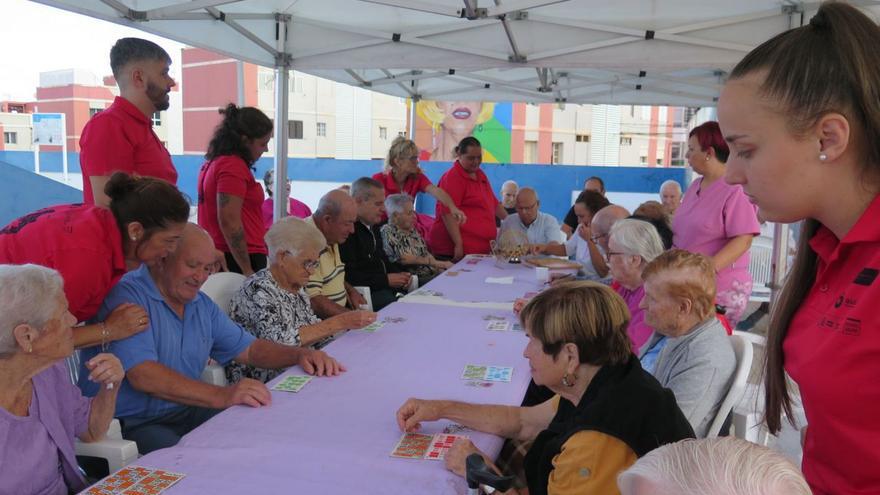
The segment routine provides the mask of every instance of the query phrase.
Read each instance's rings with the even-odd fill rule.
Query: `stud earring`
[[[563,376],[562,381],[563,385],[567,387],[571,387],[575,384],[576,380],[576,375],[572,375],[572,379],[570,381],[569,379],[569,374],[567,373]]]
[[[827,154],[823,153],[820,153],[819,156],[819,160],[822,161],[826,161],[828,157],[827,158]]]

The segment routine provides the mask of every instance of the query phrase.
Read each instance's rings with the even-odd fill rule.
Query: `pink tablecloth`
[[[188,476],[167,491],[168,495],[197,494],[361,494],[466,493],[464,480],[445,470],[442,461],[396,459],[389,456],[401,434],[395,422],[395,411],[409,397],[460,400],[474,402],[519,405],[530,377],[527,362],[521,355],[527,341],[521,331],[486,331],[486,315],[501,316],[513,322],[515,317],[508,311],[395,303],[380,312],[380,319],[402,317],[404,322],[388,323],[374,334],[353,330],[325,348],[349,368],[347,374],[332,378],[314,378],[299,394],[273,392],[273,405],[258,409],[234,406],[183,438],[177,447],[154,452],[140,459],[137,464],[184,473]],[[460,377],[466,364],[484,364],[514,367],[512,382],[484,387],[469,386]],[[490,435],[467,431],[478,447],[494,457],[499,452],[503,439]],[[441,432],[448,422],[425,423],[422,430],[429,433]]]

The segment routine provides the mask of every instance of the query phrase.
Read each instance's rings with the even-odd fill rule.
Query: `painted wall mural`
[[[418,102],[416,108],[418,116],[416,138],[416,142],[421,150],[420,160],[450,161],[454,160],[454,148],[461,139],[470,135],[476,137],[483,144],[483,162],[488,163],[510,163],[511,151],[512,103],[475,102],[471,101],[438,101],[424,100]]]

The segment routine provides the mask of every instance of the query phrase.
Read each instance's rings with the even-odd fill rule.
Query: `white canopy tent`
[[[713,106],[727,73],[737,61],[760,42],[807,21],[819,3],[760,0],[718,1],[692,0],[493,0],[169,0],[34,0],[44,4],[125,25],[242,60],[276,68],[275,177],[287,177],[287,126],[289,70],[295,70],[397,96],[418,99],[694,106]],[[286,191],[283,181],[275,181],[275,219],[285,215]],[[777,245],[774,266],[784,267],[786,248]],[[873,10],[879,2],[863,1],[865,8]],[[788,236],[776,234],[777,244]]]

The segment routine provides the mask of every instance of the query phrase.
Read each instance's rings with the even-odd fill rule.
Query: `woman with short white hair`
[[[94,399],[85,398],[71,381],[65,359],[74,352],[72,328],[77,319],[69,312],[61,277],[56,270],[27,263],[23,265],[0,265],[0,439],[0,464],[3,474],[0,478],[0,494],[60,494],[75,493],[85,488],[85,482],[78,469],[74,448],[75,436],[84,442],[98,441],[104,436],[114,415],[118,388],[125,374],[120,361],[111,354],[101,353],[85,363],[90,379],[102,385]]]
[[[659,447],[641,458],[631,467],[619,475],[618,482],[622,495],[706,495],[710,494],[737,495],[811,495],[810,490],[801,472],[781,454],[763,446],[732,437],[720,437],[711,439],[685,440]]]
[[[452,266],[451,262],[438,260],[429,253],[424,240],[416,230],[416,215],[413,204],[413,198],[407,194],[392,194],[385,199],[385,207],[390,221],[380,229],[384,251],[392,263],[399,263],[409,272],[419,277],[419,284],[423,285],[435,277],[444,270]]]
[[[653,331],[644,321],[644,313],[638,306],[644,295],[642,272],[645,266],[665,250],[655,227],[647,221],[636,219],[622,219],[614,223],[610,231],[608,242],[609,249],[606,253],[609,270],[614,282],[613,287],[624,300],[629,308],[632,317],[628,327],[628,333],[633,344],[633,348],[637,350],[648,341]]]
[[[259,338],[287,345],[321,347],[331,340],[334,335],[342,331],[367,326],[375,321],[377,315],[370,311],[350,311],[322,320],[316,316],[311,307],[310,299],[303,289],[319,264],[319,256],[327,246],[325,237],[314,225],[296,217],[286,217],[274,223],[265,236],[269,266],[249,276],[231,302],[230,317],[247,331]],[[280,374],[285,370],[257,368],[233,362],[226,369],[228,381],[236,382],[245,377],[267,382]]]

